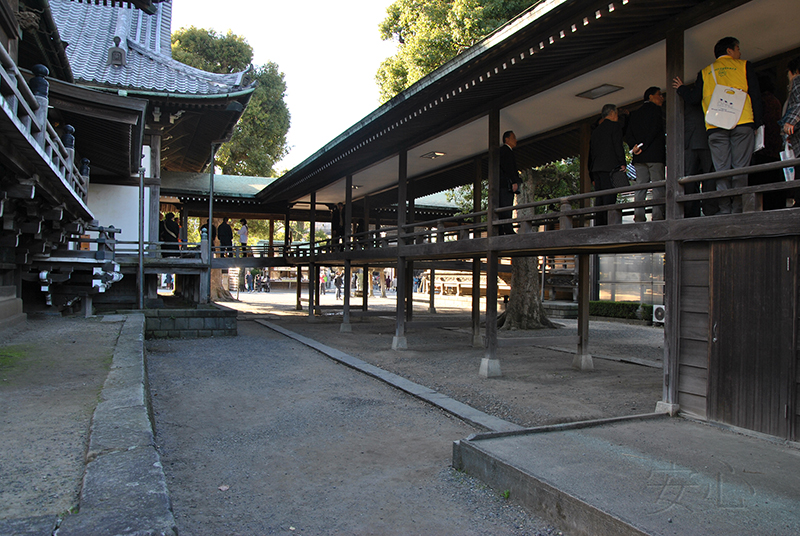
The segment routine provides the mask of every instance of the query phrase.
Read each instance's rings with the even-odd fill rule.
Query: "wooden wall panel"
[[[698,396],[688,393],[680,392],[680,401],[681,411],[689,413],[697,417],[704,419],[707,417],[707,413],[706,409],[707,401],[705,396]]]
[[[691,312],[708,314],[709,298],[708,285],[704,287],[688,286],[681,288],[680,308],[681,312]]]
[[[708,372],[710,283],[709,273],[710,245],[705,242],[686,243],[681,246],[680,293],[679,303],[680,315],[679,338],[680,342],[679,355],[679,366],[678,401],[682,410],[704,419],[707,415]]]
[[[680,339],[689,339],[697,341],[708,341],[708,314],[694,313],[682,313],[680,319]]]
[[[707,369],[687,366],[681,366],[679,377],[679,392],[701,396],[705,396],[707,385]]]
[[[708,260],[702,261],[696,261],[684,260],[681,264],[681,286],[683,287],[687,286],[708,287],[709,285],[709,264]]]
[[[707,341],[702,341],[687,339],[681,339],[680,353],[681,357],[680,363],[683,365],[702,368],[707,370],[708,366],[708,345]]]

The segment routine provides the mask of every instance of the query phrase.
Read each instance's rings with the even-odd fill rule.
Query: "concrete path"
[[[555,426],[518,434],[483,434],[460,442],[456,450],[454,465],[478,476],[494,487],[510,490],[510,496],[574,535],[600,535],[795,536],[800,533],[800,449],[761,438],[745,436],[715,426],[665,416],[585,426]]]

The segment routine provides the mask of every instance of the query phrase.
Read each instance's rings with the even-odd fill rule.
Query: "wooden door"
[[[797,256],[795,239],[777,239],[732,241],[713,243],[711,250],[711,290],[710,345],[708,419],[788,439],[792,433],[790,417],[794,417],[795,363],[794,336],[796,301],[795,277]]]

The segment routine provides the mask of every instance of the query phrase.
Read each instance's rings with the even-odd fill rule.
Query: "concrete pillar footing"
[[[399,336],[393,336],[392,347],[393,350],[403,350],[407,349],[407,340],[405,336],[397,337]]]
[[[502,375],[499,359],[482,358],[479,372],[479,376],[484,378],[497,377],[503,376]]]
[[[352,331],[352,325],[349,323],[342,323],[340,326],[340,332],[345,333],[351,333]]]
[[[577,369],[583,371],[593,370],[593,360],[591,354],[576,354],[573,359],[572,366]]]
[[[669,403],[662,401],[658,401],[655,409],[655,413],[664,413],[668,414],[673,417],[677,415],[680,409],[680,405],[678,404]]]

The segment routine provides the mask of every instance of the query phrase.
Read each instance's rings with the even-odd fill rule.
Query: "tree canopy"
[[[290,123],[290,114],[285,102],[286,84],[277,64],[270,62],[262,66],[252,65],[253,49],[244,38],[229,32],[223,35],[211,30],[190,27],[178,30],[172,34],[172,50],[173,58],[185,64],[210,72],[225,74],[250,70],[249,76],[257,81],[256,89],[244,113],[235,127],[231,141],[221,146],[217,153],[217,164],[224,174],[270,177],[275,175],[274,165],[288,152],[286,137]]]
[[[531,0],[396,0],[387,10],[387,16],[379,27],[382,40],[394,39],[398,44],[397,53],[383,62],[375,78],[380,87],[381,102],[386,102],[421,78],[428,74],[476,43],[500,26],[536,2]]]

